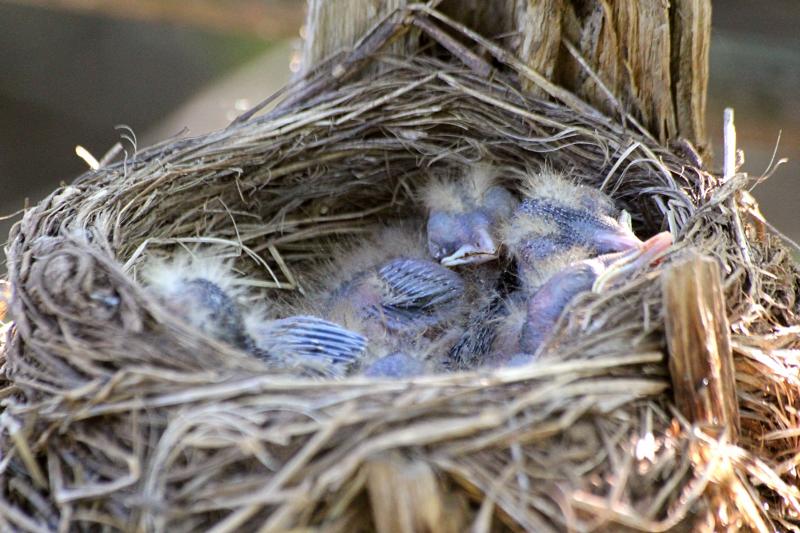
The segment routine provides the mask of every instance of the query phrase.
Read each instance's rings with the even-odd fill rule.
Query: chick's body
[[[667,250],[672,243],[672,236],[667,232],[658,234],[644,242],[639,246],[623,252],[610,253],[588,259],[566,262],[561,270],[550,277],[531,295],[526,298],[524,318],[520,334],[519,348],[522,353],[535,354],[539,348],[551,335],[553,329],[566,307],[578,294],[593,290],[600,281],[627,277],[637,270],[645,268]]]
[[[504,242],[516,261],[519,291],[508,298],[502,308],[495,313],[500,320],[487,363],[494,364],[506,362],[517,354],[535,354],[541,345],[552,335],[553,329],[568,304],[580,293],[592,290],[599,278],[617,273],[623,275],[646,265],[672,243],[668,234],[661,234],[644,243],[617,219],[618,214],[610,198],[596,190],[571,183],[558,174],[544,172],[534,176],[525,191],[525,198],[503,229]]]
[[[156,293],[167,308],[174,314],[196,329],[211,337],[241,349],[251,349],[251,339],[247,336],[243,315],[236,301],[240,293],[228,266],[219,260],[209,258],[181,255],[169,261],[155,261],[147,265],[144,271],[144,277],[152,291]]]
[[[458,274],[428,259],[421,233],[411,225],[401,225],[393,227],[376,229],[376,236],[359,243],[342,254],[319,277],[328,281],[324,291],[322,315],[366,336],[369,340],[369,348],[361,366],[370,374],[377,374],[384,367],[390,376],[401,375],[415,367],[414,373],[423,370],[414,361],[423,362],[428,369],[426,355],[434,352],[462,313],[463,307],[464,283]],[[391,364],[384,362],[372,369],[371,364],[394,354]]]
[[[515,287],[515,281],[508,262],[502,260],[499,264],[489,263],[474,266],[465,275],[468,315],[458,337],[449,349],[447,355],[442,363],[445,370],[466,370],[487,364],[487,358],[492,352],[495,345],[499,342],[498,335],[502,336],[501,326],[508,316],[507,302]]]
[[[241,295],[230,265],[219,259],[187,256],[180,256],[170,261],[157,261],[144,271],[146,280],[168,309],[198,331],[262,359],[272,367],[294,370],[301,374],[340,375],[365,349],[366,339],[360,335],[317,317],[305,315],[269,320],[260,309],[243,312],[237,301]]]
[[[525,198],[502,230],[504,242],[517,261],[519,277],[524,290],[531,293],[567,264],[605,254],[624,251],[639,247],[642,241],[618,220],[619,214],[610,197],[595,189],[573,183],[557,173],[546,171],[532,176],[524,191]]]

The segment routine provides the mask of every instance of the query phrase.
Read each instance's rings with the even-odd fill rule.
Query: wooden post
[[[715,260],[696,254],[690,258],[667,269],[662,279],[667,340],[669,352],[669,366],[673,387],[675,404],[690,422],[725,427],[730,433],[732,443],[737,441],[739,433],[739,413],[735,385],[735,371],[730,341],[730,332],[727,318],[719,266]]]
[[[369,29],[394,10],[407,4],[408,0],[308,0],[308,11],[306,21],[306,39],[303,52],[303,66],[306,71],[336,52],[350,47],[358,41]],[[395,43],[387,52],[401,55],[410,52],[411,48],[404,48],[402,43]]]
[[[544,0],[443,0],[438,9],[489,38],[499,41],[537,72],[615,118],[632,117],[663,144],[680,139],[688,141],[696,147],[701,155],[706,155],[707,142],[705,121],[711,13],[711,0]],[[352,46],[363,33],[389,12],[417,0],[309,0],[304,65],[308,69],[338,50]],[[417,50],[412,37],[392,45],[391,54],[407,54]],[[536,91],[536,87],[526,86],[527,90]]]
[[[366,463],[367,487],[373,514],[375,530],[381,533],[411,533],[425,531],[440,531],[446,533],[453,533],[464,530],[466,519],[462,508],[443,490],[432,468],[424,463],[403,458],[396,453],[389,456],[378,457]]]

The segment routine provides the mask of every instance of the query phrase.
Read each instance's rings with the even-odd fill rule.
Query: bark
[[[735,373],[730,337],[730,330],[725,307],[724,291],[722,287],[720,268],[713,258],[694,255],[683,262],[670,266],[662,279],[662,289],[664,297],[667,341],[669,352],[669,364],[676,406],[691,423],[722,428],[728,431],[732,441],[736,443],[740,430],[740,418],[736,394]]]
[[[705,118],[710,34],[711,0],[524,0],[446,0],[439,6],[442,11],[486,36],[500,41],[540,74],[564,87],[605,113],[623,120],[626,115],[634,118],[662,143],[684,140],[693,144],[703,156],[707,153]],[[382,16],[412,0],[309,0],[308,39],[305,51],[306,64],[309,68],[336,51],[350,46]],[[391,53],[408,54],[416,51],[419,43],[411,36],[392,46]]]
[[[333,54],[343,49],[349,48],[372,27],[385,16],[397,8],[407,5],[407,0],[309,0],[306,24],[306,39],[303,55],[303,63],[306,71]],[[391,53],[402,54],[410,52],[412,48],[404,42],[392,44],[387,51]]]

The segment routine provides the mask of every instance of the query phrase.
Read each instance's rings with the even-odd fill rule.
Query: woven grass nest
[[[541,82],[510,59],[490,79],[456,64],[425,56],[404,59],[376,56],[358,66],[380,64],[380,74],[310,92],[331,80],[331,63],[285,93],[276,111],[246,118],[207,136],[168,141],[89,172],[27,211],[15,228],[7,251],[11,292],[3,393],[0,522],[20,530],[243,531],[324,531],[662,530],[725,526],[769,530],[797,528],[800,510],[797,485],[800,342],[798,338],[798,276],[790,254],[739,199],[750,180],[742,173],[724,181],[647,137],[581,105],[530,98],[518,90],[518,76]],[[662,264],[618,287],[574,301],[542,359],[528,366],[389,381],[355,377],[339,380],[300,378],[270,371],[260,361],[197,332],[173,316],[141,285],[138,270],[147,257],[187,248],[231,256],[255,300],[297,297],[307,271],[341,239],[359,233],[374,222],[401,219],[418,211],[412,191],[442,164],[470,165],[481,159],[526,170],[544,162],[608,193],[630,213],[638,234],[670,230],[677,241]],[[741,426],[736,443],[726,428],[691,424],[674,406],[666,353],[661,273],[694,249],[720,263],[734,357]]]

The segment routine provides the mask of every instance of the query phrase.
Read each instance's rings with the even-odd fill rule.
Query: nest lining
[[[770,234],[760,235],[734,201],[747,177],[724,182],[603,116],[528,97],[504,74],[490,80],[434,59],[381,58],[388,69],[378,78],[351,83],[270,115],[256,117],[207,136],[168,141],[86,174],[27,212],[13,232],[8,252],[14,323],[5,346],[7,378],[1,515],[13,526],[44,529],[62,527],[186,531],[317,527],[353,531],[404,518],[419,526],[460,528],[483,522],[487,527],[538,530],[620,528],[655,531],[727,513],[732,524],[786,526],[798,517],[796,411],[798,386],[797,273],[786,250]],[[733,328],[742,429],[738,446],[726,441],[726,433],[694,428],[671,407],[664,353],[661,295],[657,279],[669,262],[607,293],[578,298],[551,343],[553,357],[529,367],[386,382],[357,378],[340,381],[314,381],[273,374],[247,355],[195,332],[166,312],[138,281],[138,268],[147,257],[189,246],[231,256],[240,275],[260,298],[286,298],[335,241],[363,232],[376,221],[408,217],[418,211],[411,192],[440,164],[472,165],[480,159],[524,170],[542,161],[608,193],[631,214],[637,234],[669,229],[678,239],[671,258],[697,247],[723,264],[728,312]],[[384,493],[387,485],[408,496],[399,507]]]

